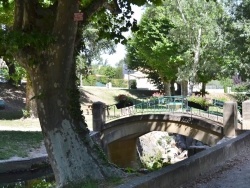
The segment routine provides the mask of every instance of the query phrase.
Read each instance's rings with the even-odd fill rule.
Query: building
[[[137,89],[144,89],[153,90],[157,90],[157,87],[150,81],[151,80],[147,78],[147,75],[139,71],[132,70],[128,69],[126,65],[124,65],[123,73],[124,79],[125,80],[135,80],[137,85]]]

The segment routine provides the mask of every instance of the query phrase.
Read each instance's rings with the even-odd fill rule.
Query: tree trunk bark
[[[202,82],[202,86],[201,93],[202,97],[206,95],[206,83],[204,82]]]
[[[20,80],[15,81],[13,78],[13,76],[16,72],[15,66],[14,63],[13,63],[9,61],[5,61],[5,62],[8,67],[9,78],[8,83],[9,84],[13,86],[17,86],[20,82]]]
[[[187,96],[188,94],[188,82],[186,80],[182,80],[181,83],[181,95],[183,96]]]
[[[198,70],[199,59],[200,53],[201,37],[201,27],[198,31],[197,42],[197,44],[195,48],[194,57],[194,62],[192,67],[191,74],[189,81],[189,95],[192,95],[193,91],[193,86],[194,88],[196,74]]]
[[[26,115],[33,118],[38,118],[37,107],[36,100],[32,98],[36,95],[35,94],[33,90],[30,78],[27,77],[26,88],[26,109],[28,114]]]
[[[170,90],[171,96],[174,96],[175,94],[175,85],[174,87],[175,81],[173,80],[171,80],[170,85]]]
[[[164,92],[166,96],[171,96],[171,92],[170,87],[171,86],[169,81],[163,83],[164,85]]]
[[[36,75],[32,75],[32,83],[40,83],[37,85],[32,85],[35,89],[37,105],[38,105],[38,112],[45,143],[49,157],[51,165],[53,169],[58,188],[59,187],[64,187],[70,184],[74,185],[83,182],[89,178],[98,180],[117,175],[117,176],[122,175],[122,172],[112,166],[107,160],[105,156],[96,144],[92,140],[89,135],[89,131],[85,122],[81,115],[79,104],[78,90],[73,87],[77,87],[70,81],[66,82],[63,77],[70,79],[69,74],[70,76],[69,70],[61,70],[64,72],[57,71],[56,64],[55,66],[51,65],[46,75],[48,80],[44,82],[44,76],[43,72],[36,72]],[[54,77],[56,81],[49,79]]]

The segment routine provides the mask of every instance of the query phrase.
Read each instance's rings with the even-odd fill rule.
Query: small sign
[[[79,12],[80,13],[74,13],[74,21],[83,21],[83,13]]]

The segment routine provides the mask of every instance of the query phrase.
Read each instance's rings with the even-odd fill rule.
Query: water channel
[[[28,187],[30,188],[37,187],[33,185],[39,185],[39,188],[45,187],[47,186],[42,186],[42,184],[52,184],[50,183],[54,181],[54,176],[51,167],[46,166],[48,167],[37,168],[29,170],[24,171],[12,172],[4,173],[0,173],[0,187],[3,188],[26,188]]]

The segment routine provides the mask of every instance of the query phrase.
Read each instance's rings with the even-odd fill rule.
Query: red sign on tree
[[[74,21],[83,21],[83,13],[79,12],[80,13],[74,13]]]

